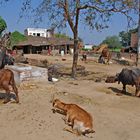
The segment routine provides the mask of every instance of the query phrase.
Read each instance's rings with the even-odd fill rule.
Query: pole
[[[138,5],[139,11],[138,24],[138,41],[137,52],[136,65],[137,67],[139,62],[140,48],[140,0],[139,0],[139,4]]]

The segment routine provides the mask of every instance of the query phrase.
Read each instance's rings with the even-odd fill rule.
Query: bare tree
[[[42,0],[39,5],[35,8],[32,8],[32,2],[35,0],[23,0],[22,14],[28,10],[31,9],[35,16],[33,17],[35,17],[34,21],[37,22],[43,22],[43,18],[48,18],[53,28],[60,27],[66,27],[68,24],[73,34],[74,44],[73,64],[72,67],[72,77],[75,78],[76,76],[76,71],[78,59],[78,36],[79,26],[78,28],[79,22],[85,23],[84,24],[89,26],[92,29],[101,30],[108,27],[108,24],[110,20],[111,16],[112,16],[116,13],[120,13],[127,17],[130,25],[133,21],[133,17],[132,13],[136,14],[138,10],[138,0]],[[11,1],[9,0],[1,0],[0,2],[5,1]]]

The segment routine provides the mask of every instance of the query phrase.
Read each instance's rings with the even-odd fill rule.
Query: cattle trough
[[[47,80],[48,78],[48,72],[46,68],[36,67],[38,66],[33,66],[22,64],[18,64],[14,65],[6,65],[5,68],[12,70],[14,73],[14,77],[17,85],[19,85],[22,83],[20,82],[32,80],[35,79],[39,80],[42,79]]]

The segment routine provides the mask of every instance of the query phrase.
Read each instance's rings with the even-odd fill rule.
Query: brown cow
[[[14,78],[14,74],[11,70],[7,69],[1,69],[0,72],[0,88],[4,89],[8,95],[4,101],[4,103],[5,103],[9,102],[10,98],[9,100],[10,88],[11,86],[13,90],[16,95],[16,102],[19,103],[18,90],[16,86]]]
[[[84,134],[83,135],[90,133],[94,133],[95,131],[93,129],[93,120],[91,115],[86,111],[77,105],[75,104],[68,104],[64,103],[57,99],[56,98],[53,102],[53,107],[61,110],[66,114],[65,123],[73,127],[71,128],[73,129],[65,128],[64,130],[71,132],[78,135]]]
[[[104,48],[102,51],[101,56],[105,58],[103,59],[107,59],[107,62],[105,63],[109,64],[109,62],[112,56],[112,54],[109,50],[108,48]]]

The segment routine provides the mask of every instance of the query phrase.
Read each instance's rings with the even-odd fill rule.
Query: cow
[[[125,93],[126,93],[126,85],[131,85],[136,87],[135,94],[135,96],[140,96],[139,92],[140,88],[140,69],[138,68],[129,69],[127,68],[123,68],[121,72],[116,74],[117,75],[113,77],[115,78],[111,77],[107,77],[106,82],[109,83],[113,83],[117,81],[118,81],[118,84],[120,84],[120,81],[123,85],[123,87],[122,92]]]
[[[14,78],[14,74],[11,70],[7,69],[1,69],[0,72],[0,88],[4,89],[6,91],[7,95],[6,99],[4,100],[4,104],[5,103],[9,102],[10,98],[9,100],[10,96],[9,98],[10,94],[10,88],[12,87],[13,90],[16,95],[16,103],[19,103],[18,90],[16,86]]]
[[[71,132],[78,135],[85,135],[90,133],[94,133],[95,131],[93,129],[93,120],[91,115],[86,111],[77,105],[75,104],[67,104],[63,102],[62,103],[59,99],[55,99],[53,102],[53,106],[54,108],[62,110],[64,113],[65,115],[66,113],[66,118],[64,119],[66,124],[71,126],[72,128],[73,129],[65,128],[63,129],[70,132]]]
[[[98,61],[100,61],[101,58],[104,58],[104,60],[107,59],[106,63],[109,64],[109,62],[112,56],[112,52],[110,52],[108,48],[104,48],[102,51]],[[101,62],[104,63],[105,63],[105,61]]]

